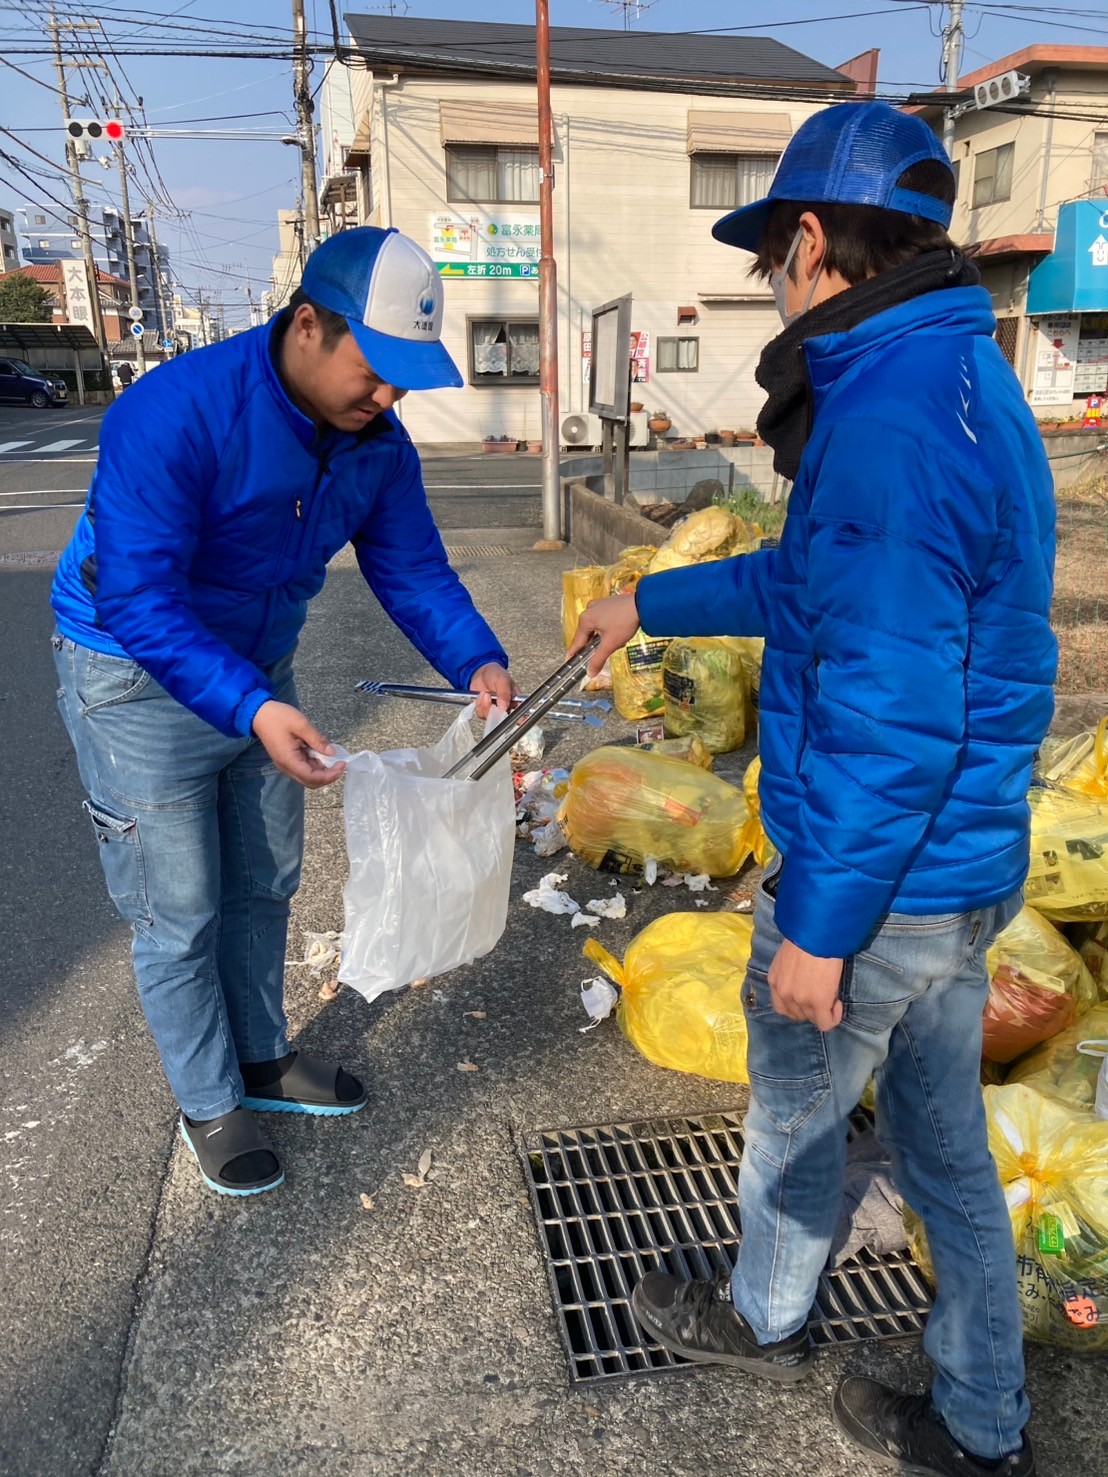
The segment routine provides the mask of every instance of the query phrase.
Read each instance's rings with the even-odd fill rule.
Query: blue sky
[[[162,137],[152,142],[158,168],[176,208],[189,213],[188,221],[162,221],[160,227],[186,288],[220,292],[229,323],[246,322],[246,277],[257,294],[266,284],[276,243],[276,210],[295,204],[298,153],[277,141],[182,140]],[[938,82],[942,7],[909,0],[785,0],[755,4],[740,0],[655,0],[635,23],[636,29],[668,30],[748,27],[833,66],[872,45],[882,48],[880,83],[893,92],[933,86]],[[290,68],[276,60],[133,57],[122,60],[133,90],[143,97],[151,127],[161,129],[225,115],[259,114],[236,123],[200,122],[198,128],[236,127],[284,132],[293,124]],[[1108,13],[1103,0],[1078,0],[1068,11],[1056,0],[1016,0],[1011,4],[968,0],[965,71],[1036,41],[1108,46]],[[91,0],[72,14],[103,16],[106,32],[119,44],[137,44],[145,35],[140,12],[172,15],[202,28],[218,15],[224,37],[239,28],[287,26],[290,6],[270,0]],[[58,104],[51,91],[0,67],[0,124],[52,159],[63,162]],[[43,82],[54,83],[52,62],[15,54],[16,48],[34,43],[49,7],[40,0],[0,0],[0,52]],[[449,20],[530,20],[531,0],[407,0],[409,16]],[[621,11],[599,0],[551,0],[552,24],[621,28]],[[0,158],[0,205],[15,207],[33,190],[8,162]],[[105,203],[114,198],[117,175],[93,165],[86,170],[90,199]],[[310,27],[327,35],[331,27],[326,0],[305,0]],[[36,168],[46,168],[0,134],[0,149]],[[375,0],[350,11],[388,12],[388,0]],[[56,179],[43,179],[45,187],[66,198]],[[1073,20],[1073,10],[1096,12],[1082,20]]]

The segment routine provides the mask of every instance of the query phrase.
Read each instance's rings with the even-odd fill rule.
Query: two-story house
[[[958,197],[952,232],[958,241],[972,245],[998,317],[998,342],[1019,375],[1031,404],[1043,413],[1072,410],[1074,399],[1108,390],[1108,48],[1043,44],[1012,54],[961,78],[960,90],[968,99],[978,85],[1012,71],[1029,80],[1026,92],[1001,106],[962,110],[956,118],[953,158],[958,178]],[[933,105],[922,110],[937,130],[942,126],[942,108]]]
[[[748,276],[749,258],[712,240],[711,224],[727,210],[765,194],[783,149],[798,126],[821,107],[873,87],[876,53],[835,70],[765,38],[554,28],[551,36],[560,399],[562,416],[586,410],[592,308],[630,292],[635,350],[634,396],[650,410],[666,410],[681,435],[752,427],[764,396],[752,378],[762,347],[781,328],[769,291]],[[480,436],[540,437],[538,295],[539,175],[534,26],[346,16],[359,65],[331,65],[322,89],[323,205],[331,231],[362,222],[397,227],[429,250],[445,283],[444,341],[462,371],[466,387],[411,397],[404,405],[404,420],[418,441],[471,441]]]

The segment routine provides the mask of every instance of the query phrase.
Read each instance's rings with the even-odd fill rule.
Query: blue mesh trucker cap
[[[909,167],[929,159],[951,166],[939,139],[923,120],[876,101],[834,105],[807,119],[786,147],[766,198],[733,211],[716,222],[711,232],[718,241],[756,253],[771,205],[778,200],[868,205],[920,216],[949,228],[954,207],[932,196],[900,188],[896,182]]]
[[[301,285],[305,294],[315,303],[345,317],[357,345],[374,372],[386,382],[398,388],[419,390],[462,385],[462,378],[440,339],[443,313],[443,284],[431,259],[421,247],[395,229],[362,226],[341,231],[314,249],[305,265]]]

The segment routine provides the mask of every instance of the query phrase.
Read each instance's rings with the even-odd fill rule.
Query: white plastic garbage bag
[[[473,746],[470,705],[435,747],[346,756],[344,815],[350,874],[344,890],[345,925],[339,979],[369,999],[420,979],[441,975],[488,953],[500,939],[506,924],[515,834],[515,805],[510,765],[507,756],[479,781],[440,778]]]

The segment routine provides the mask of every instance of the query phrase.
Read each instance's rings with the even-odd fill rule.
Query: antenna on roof
[[[623,11],[623,29],[628,30],[632,29],[633,22],[641,18],[643,12],[653,7],[657,0],[599,0],[611,10]]]

